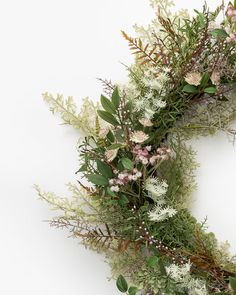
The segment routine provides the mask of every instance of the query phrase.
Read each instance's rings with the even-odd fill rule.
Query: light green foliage
[[[46,92],[43,95],[43,99],[48,103],[53,114],[59,114],[65,124],[73,125],[71,126],[82,131],[89,135],[96,135],[96,113],[98,106],[95,106],[93,102],[87,98],[83,99],[83,104],[80,109],[80,112],[78,113],[76,105],[72,97],[70,96],[66,99],[61,95],[58,94],[55,98],[53,95]]]

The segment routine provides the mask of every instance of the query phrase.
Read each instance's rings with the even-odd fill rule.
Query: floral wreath
[[[105,254],[120,292],[131,295],[139,294],[160,295],[177,295],[236,294],[236,258],[230,255],[228,243],[219,244],[213,233],[207,233],[205,222],[200,223],[189,213],[188,206],[195,186],[194,175],[197,164],[194,158],[195,153],[186,141],[194,136],[211,135],[221,130],[234,137],[236,132],[230,127],[230,123],[236,119],[236,101],[235,97],[236,83],[236,4],[221,5],[214,11],[210,11],[205,3],[201,12],[196,10],[194,16],[190,17],[185,9],[172,15],[170,8],[173,4],[170,0],[149,0],[156,13],[156,17],[147,28],[135,25],[137,37],[133,38],[122,32],[136,58],[133,66],[127,66],[129,81],[124,85],[115,85],[109,80],[101,80],[104,87],[104,94],[96,105],[86,97],[79,113],[71,96],[65,99],[60,95],[54,96],[48,93],[43,95],[52,112],[60,114],[64,122],[85,133],[84,139],[78,142],[79,164],[77,184],[67,184],[73,198],[61,198],[50,192],[44,192],[36,185],[39,196],[62,213],[51,221],[51,225],[61,228],[68,228],[73,236],[80,239],[85,246]]]

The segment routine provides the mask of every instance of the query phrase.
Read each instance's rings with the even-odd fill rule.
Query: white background
[[[60,120],[52,116],[41,98],[41,93],[46,91],[74,96],[79,104],[82,97],[89,96],[95,100],[99,97],[102,89],[96,77],[109,78],[116,82],[126,81],[126,72],[120,61],[130,65],[132,59],[126,43],[120,35],[121,28],[132,34],[133,23],[147,24],[153,15],[147,0],[85,0],[36,0],[0,0],[0,7],[0,173],[0,294],[9,295],[17,294],[32,295],[63,295],[118,294],[114,282],[107,282],[109,270],[102,257],[85,249],[72,239],[66,239],[67,233],[51,228],[41,220],[49,219],[54,213],[50,212],[47,205],[38,201],[32,185],[36,183],[46,190],[51,190],[61,194],[66,194],[64,184],[75,179],[74,173],[78,167],[75,146],[79,134],[69,128],[58,125]],[[232,251],[236,252],[235,224],[236,220],[236,198],[235,191],[236,149],[223,134],[212,138],[205,138],[195,142],[194,146],[198,149],[198,157],[201,167],[198,171],[199,188],[193,198],[194,213],[201,221],[207,214],[210,229],[215,231],[220,240],[228,239],[232,245]],[[193,1],[185,2],[178,0],[176,6],[193,5]],[[204,1],[199,1],[196,8],[200,8]],[[209,1],[213,7],[216,1]]]

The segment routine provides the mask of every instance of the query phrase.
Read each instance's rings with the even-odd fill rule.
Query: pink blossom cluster
[[[232,4],[230,3],[227,8],[226,14],[230,19],[232,23],[236,23],[236,10]],[[227,27],[226,30],[227,34],[228,32],[229,37],[227,39],[228,42],[232,41],[236,41],[236,34],[233,32],[232,31],[230,27]]]
[[[166,146],[162,146],[157,149],[155,154],[151,154],[152,147],[151,146],[141,147],[141,145],[136,145],[133,150],[133,154],[136,155],[135,161],[140,162],[144,165],[146,165],[150,163],[151,165],[155,165],[158,161],[164,160],[168,160],[170,158],[171,152],[170,148],[169,148]]]
[[[139,169],[135,168],[131,171],[129,171],[125,170],[118,174],[117,177],[109,180],[110,187],[111,191],[115,192],[119,192],[121,186],[127,185],[128,183],[132,181],[136,181],[140,178],[142,177],[142,172],[141,172],[137,170]]]

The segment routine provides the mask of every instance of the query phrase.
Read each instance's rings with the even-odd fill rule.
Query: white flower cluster
[[[172,264],[167,267],[166,266],[166,271],[169,277],[179,284],[180,287],[187,290],[189,295],[208,295],[208,294],[205,283],[201,280],[192,278],[190,272],[191,267],[191,263],[190,262],[183,265]]]
[[[158,205],[157,205],[149,212],[148,216],[151,221],[160,222],[170,218],[174,216],[177,212],[175,209],[168,206]]]
[[[145,184],[145,188],[148,192],[149,196],[150,197],[154,200],[155,204],[155,205],[152,210],[148,213],[148,216],[150,220],[156,222],[160,222],[170,218],[174,216],[177,212],[173,207],[167,206],[164,197],[167,191],[168,187],[167,183],[165,181],[161,181],[157,178],[153,178],[151,177],[147,179]]]
[[[168,188],[168,184],[163,180],[164,181],[161,181],[157,178],[150,177],[146,180],[145,184],[145,188],[148,192],[150,197],[156,202],[157,202],[164,198],[160,198],[166,194]]]

